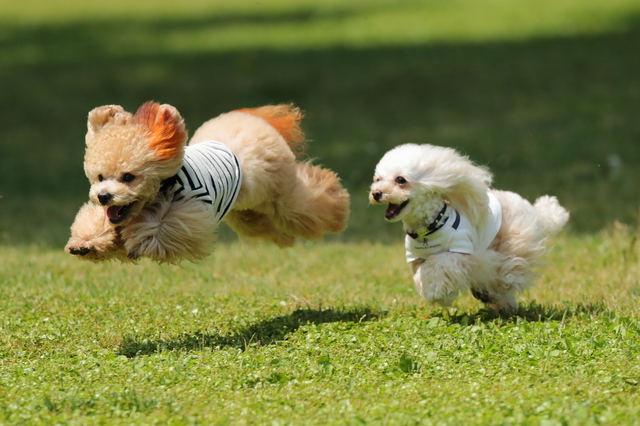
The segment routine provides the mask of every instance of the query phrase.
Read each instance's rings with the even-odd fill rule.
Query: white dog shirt
[[[242,180],[242,173],[238,159],[226,145],[215,141],[206,141],[185,147],[184,161],[183,165],[178,173],[163,184],[166,191],[173,194],[176,200],[190,197],[201,201],[214,210],[216,223],[222,220],[234,203],[238,195]]]
[[[442,225],[438,229],[423,237],[415,239],[408,235],[405,239],[406,258],[408,263],[420,258],[425,259],[427,256],[447,251],[468,254],[487,249],[497,234],[501,226],[502,214],[501,206],[496,196],[488,192],[489,200],[489,214],[486,225],[479,229],[474,228],[466,217],[447,205],[441,221]]]

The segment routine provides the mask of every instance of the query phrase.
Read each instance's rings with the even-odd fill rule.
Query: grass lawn
[[[555,263],[542,270],[539,286],[524,295],[517,315],[505,317],[483,309],[469,294],[461,298],[450,312],[427,306],[414,292],[400,245],[357,243],[301,244],[290,250],[276,251],[271,246],[237,243],[221,245],[210,261],[181,268],[143,262],[140,266],[98,265],[79,262],[62,253],[33,249],[1,248],[0,276],[5,276],[0,310],[0,424],[318,424],[517,424],[538,425],[637,424],[640,417],[640,351],[638,305],[640,294],[638,235],[622,227],[589,237],[560,236],[549,256]]]
[[[177,425],[310,424],[543,425],[640,424],[640,249],[639,236],[640,164],[640,3],[636,0],[332,0],[136,1],[24,0],[0,2],[0,321],[0,424],[170,424]],[[174,266],[81,263],[62,252],[74,215],[89,191],[82,167],[87,112],[95,106],[116,103],[132,111],[150,98],[178,107],[191,130],[213,115],[236,108],[292,101],[308,112],[303,126],[311,140],[308,155],[338,172],[353,198],[348,231],[318,243],[300,243],[288,251],[239,240],[224,226],[216,253],[202,264]],[[536,287],[522,296],[518,314],[504,317],[486,310],[468,294],[446,311],[427,305],[415,293],[403,255],[401,225],[384,223],[382,208],[368,207],[366,193],[376,163],[386,150],[406,141],[455,147],[494,171],[496,188],[516,191],[531,200],[543,194],[555,194],[573,215],[566,231],[557,238]]]

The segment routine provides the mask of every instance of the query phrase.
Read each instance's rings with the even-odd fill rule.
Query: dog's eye
[[[103,177],[100,173],[98,176],[98,179],[101,183],[104,179]]]
[[[126,183],[128,183],[132,182],[135,178],[135,176],[129,173],[125,173],[122,177],[122,179],[121,180]]]
[[[396,183],[400,185],[405,184],[407,182],[405,178],[401,176],[398,176],[395,180]]]

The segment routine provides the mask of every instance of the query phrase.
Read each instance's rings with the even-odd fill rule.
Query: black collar
[[[406,234],[413,239],[423,238],[428,235],[433,233],[442,227],[448,221],[448,217],[440,223],[447,209],[448,205],[445,203],[443,207],[436,217],[433,222],[432,222],[425,227],[414,231],[406,231]]]

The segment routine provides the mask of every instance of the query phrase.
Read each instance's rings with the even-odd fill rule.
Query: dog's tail
[[[295,185],[289,195],[281,200],[281,206],[276,221],[276,225],[290,234],[310,240],[320,239],[326,233],[339,233],[345,229],[349,213],[349,194],[342,186],[338,177],[333,171],[313,165],[308,161],[296,163],[296,171],[297,177]]]
[[[298,157],[304,152],[305,144],[305,136],[300,127],[300,122],[304,115],[299,108],[291,104],[280,104],[278,105],[270,105],[254,108],[244,108],[235,111],[246,113],[260,117],[275,129],[285,140],[294,154]]]
[[[559,232],[569,219],[569,212],[560,205],[556,197],[545,195],[537,199],[533,205],[538,217],[538,221],[541,226],[543,236],[551,236]]]

